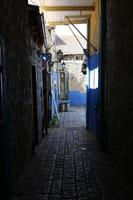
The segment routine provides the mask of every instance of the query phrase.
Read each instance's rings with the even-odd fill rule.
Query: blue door
[[[87,98],[86,115],[86,125],[87,129],[92,131],[93,133],[97,134],[97,138],[99,136],[99,132],[100,116],[99,112],[100,106],[99,108],[100,102],[99,82],[99,78],[100,60],[100,55],[99,53],[95,53],[97,54],[88,57],[88,70],[87,77],[88,75],[87,86]]]

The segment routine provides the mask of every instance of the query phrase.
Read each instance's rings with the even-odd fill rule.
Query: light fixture
[[[87,49],[83,49],[83,52],[86,57],[90,56],[89,55],[89,53]]]
[[[50,53],[42,53],[42,55],[41,56],[44,61],[50,63],[52,59],[52,54]]]
[[[60,63],[63,58],[63,52],[60,50],[59,49],[57,53],[57,57],[59,61]]]
[[[62,69],[63,70],[65,70],[66,63],[64,61],[61,63]]]
[[[83,60],[81,72],[85,75],[87,74],[87,58],[86,58]]]

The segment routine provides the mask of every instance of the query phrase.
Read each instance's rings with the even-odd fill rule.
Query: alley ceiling
[[[54,26],[59,25],[69,24],[69,23],[66,17],[67,17],[75,24],[86,23],[95,9],[95,6],[96,0],[29,0],[29,3],[35,3],[35,4],[40,6],[40,12],[43,12],[45,17],[46,25],[50,26]]]

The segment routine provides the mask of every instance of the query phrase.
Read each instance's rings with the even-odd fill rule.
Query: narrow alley
[[[132,199],[129,185],[121,174],[117,169],[110,156],[99,151],[99,145],[95,137],[91,132],[87,132],[85,126],[85,111],[84,107],[71,107],[69,112],[64,112],[60,113],[60,122],[59,127],[53,127],[48,130],[48,134],[43,139],[42,143],[38,146],[37,145],[36,153],[32,159],[28,163],[25,167],[26,170],[24,170],[16,185],[14,185],[13,200],[47,200],[45,199],[54,200],[58,199],[62,200],[66,199],[85,200],[128,200]]]
[[[1,0],[0,3],[0,186],[0,200],[63,200],[67,199],[84,200],[133,200],[133,78],[133,58],[132,54],[133,44],[133,17],[132,0],[123,1],[105,0],[23,0],[19,1],[13,0]]]

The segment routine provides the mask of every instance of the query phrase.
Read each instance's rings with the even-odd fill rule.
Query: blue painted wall
[[[58,110],[58,90],[57,83],[58,85],[57,81],[58,83],[58,78],[57,71],[51,71],[51,88],[54,99],[52,97],[52,117],[56,115],[57,115],[55,105],[56,104]]]
[[[86,127],[91,130],[98,135],[99,125],[99,120],[98,111],[97,113],[95,109],[97,105],[98,107],[100,103],[100,96],[99,89],[100,83],[98,79],[98,84],[95,85],[97,85],[96,88],[94,83],[94,87],[90,86],[92,85],[91,79],[90,81],[91,72],[98,68],[98,72],[100,68],[100,55],[99,53],[95,53],[97,54],[88,57],[88,69],[87,77],[88,75],[87,85],[86,94],[87,92],[86,105]],[[98,73],[99,75],[99,72]]]
[[[70,105],[71,106],[82,106],[86,105],[86,93],[83,93],[77,90],[75,91],[74,89],[73,91],[69,91]]]

